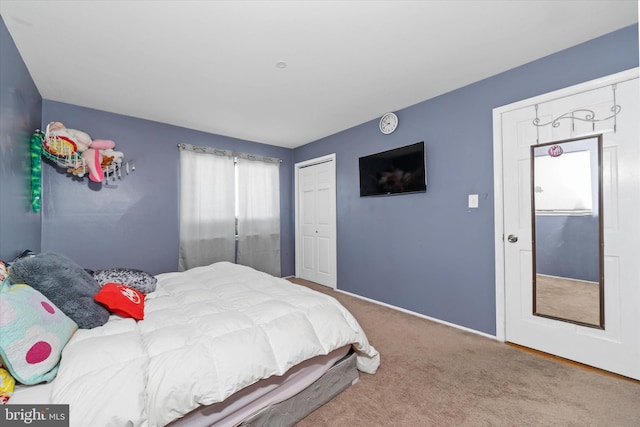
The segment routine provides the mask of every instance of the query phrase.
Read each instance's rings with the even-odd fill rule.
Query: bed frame
[[[234,426],[251,427],[279,427],[292,426],[359,380],[359,374],[356,364],[356,356],[348,345],[328,354],[310,359],[290,369],[284,376],[268,378],[243,389],[221,402],[199,408],[172,422],[167,426],[176,427]]]
[[[336,364],[320,378],[298,394],[284,401],[266,408],[239,425],[243,427],[279,427],[292,426],[318,408],[358,381],[359,375],[356,366],[356,356],[352,353]]]

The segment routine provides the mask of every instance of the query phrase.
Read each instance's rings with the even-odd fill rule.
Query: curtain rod
[[[194,146],[194,145],[183,143],[178,143],[177,146],[179,149],[216,155],[230,157],[237,157],[253,161],[262,161],[268,163],[282,163],[281,159],[273,157],[262,156],[236,152],[229,150],[225,150],[209,147]]]

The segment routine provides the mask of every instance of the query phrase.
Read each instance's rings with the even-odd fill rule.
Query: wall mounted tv
[[[426,192],[425,156],[424,141],[414,144],[366,156],[359,158],[360,190],[360,196],[375,196],[400,194],[414,192]]]

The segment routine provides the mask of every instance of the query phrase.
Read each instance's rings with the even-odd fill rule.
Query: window
[[[228,261],[249,266],[276,276],[280,276],[280,229],[279,160],[202,147],[194,147],[188,144],[180,144],[180,233],[179,270],[183,270],[220,261]]]
[[[536,214],[551,215],[591,215],[593,210],[594,189],[592,185],[591,168],[591,157],[589,151],[566,152],[559,157],[552,157],[548,155],[535,157],[535,187],[534,185]]]

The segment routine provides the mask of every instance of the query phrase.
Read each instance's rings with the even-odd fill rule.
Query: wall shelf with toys
[[[93,139],[86,133],[79,130],[66,128],[61,122],[52,122],[47,125],[45,132],[36,129],[31,141],[32,179],[32,208],[37,213],[40,208],[40,156],[45,157],[59,167],[65,169],[68,174],[81,178],[87,176],[91,181],[102,183],[108,186],[110,181],[122,180],[123,176],[135,171],[135,163],[131,160],[125,160],[123,152],[115,150],[115,141],[100,139]]]

